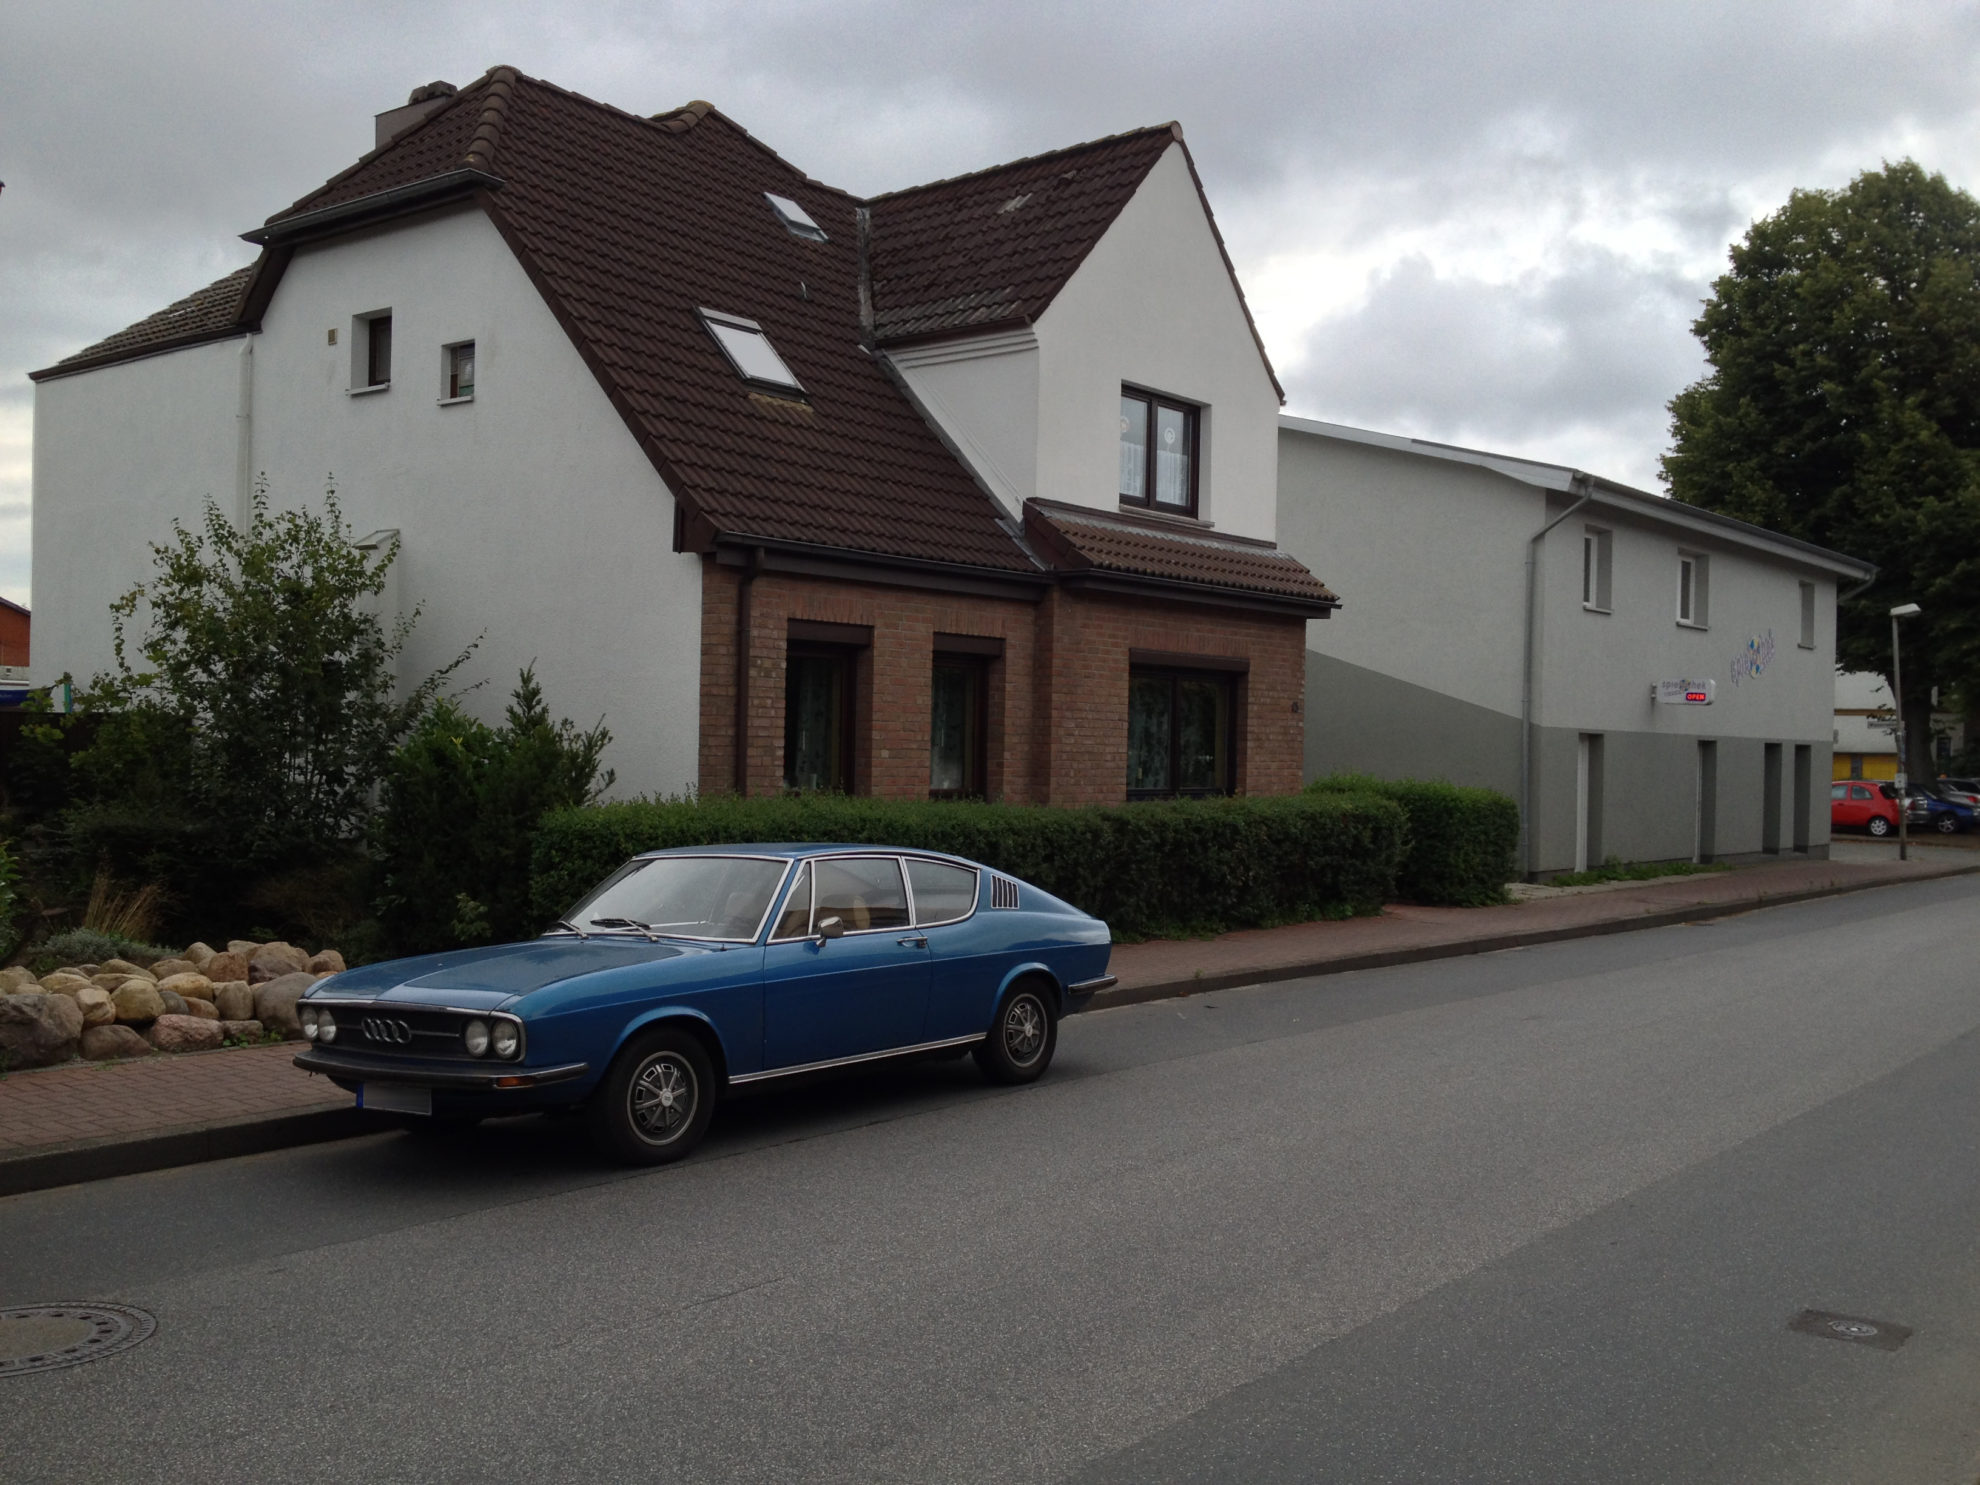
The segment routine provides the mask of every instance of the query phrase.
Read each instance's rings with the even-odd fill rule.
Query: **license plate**
[[[432,1094],[430,1089],[396,1084],[378,1084],[366,1083],[359,1086],[356,1106],[363,1108],[430,1116],[432,1112]]]

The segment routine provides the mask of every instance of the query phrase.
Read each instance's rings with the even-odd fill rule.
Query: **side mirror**
[[[818,920],[815,926],[817,939],[821,942],[842,937],[845,931],[843,920],[838,915],[828,915]]]

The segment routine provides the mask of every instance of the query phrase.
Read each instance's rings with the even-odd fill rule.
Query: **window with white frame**
[[[1589,526],[1583,533],[1582,605],[1588,610],[1606,613],[1611,611],[1612,531]]]
[[[443,347],[443,374],[442,403],[449,403],[473,400],[475,392],[476,347],[474,341],[463,341]]]
[[[1800,609],[1799,648],[1814,649],[1816,642],[1816,584],[1811,581],[1801,581],[1799,586]]]
[[[1677,608],[1676,621],[1682,625],[1702,628],[1707,626],[1708,564],[1705,554],[1680,551],[1679,558]]]
[[[761,325],[750,319],[704,308],[700,312],[704,324],[744,381],[782,391],[803,392],[803,387],[771,343]]]

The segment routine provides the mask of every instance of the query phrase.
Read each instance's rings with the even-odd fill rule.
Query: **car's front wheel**
[[[1872,836],[1881,837],[1888,835],[1893,828],[1889,820],[1881,816],[1875,816],[1870,819],[1867,825],[1867,829]]]
[[[1050,1064],[1056,1045],[1056,1020],[1049,992],[1027,981],[1011,989],[1000,1006],[987,1039],[974,1049],[974,1057],[983,1074],[993,1082],[1016,1085],[1032,1082],[1042,1075]]]
[[[715,1096],[713,1069],[705,1049],[691,1033],[659,1027],[633,1038],[618,1056],[593,1096],[588,1110],[592,1136],[606,1153],[627,1164],[660,1164],[683,1158],[700,1142],[712,1118]]]
[[[1936,825],[1936,829],[1941,833],[1949,835],[1958,832],[1960,824],[1956,816],[1948,815],[1941,816]]]

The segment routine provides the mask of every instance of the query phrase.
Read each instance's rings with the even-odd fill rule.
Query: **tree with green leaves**
[[[1872,561],[1880,569],[1874,583],[1838,608],[1838,663],[1891,676],[1889,608],[1916,601],[1924,613],[1905,625],[1903,675],[1909,769],[1930,776],[1929,712],[1932,688],[1974,690],[1980,681],[1980,202],[1908,160],[1860,175],[1841,191],[1794,191],[1783,209],[1752,224],[1695,325],[1712,370],[1671,402],[1673,446],[1662,462],[1664,478],[1675,497]]]

